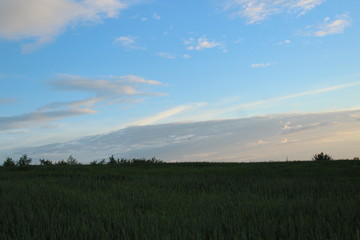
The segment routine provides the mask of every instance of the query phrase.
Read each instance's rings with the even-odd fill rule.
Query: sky
[[[15,157],[27,153],[32,157],[64,158],[71,154],[84,163],[114,155],[130,157],[155,156],[167,161],[257,161],[309,159],[316,153],[325,151],[336,158],[352,158],[359,155],[360,132],[360,2],[356,0],[339,1],[329,0],[202,0],[195,1],[133,0],[0,0],[0,162],[8,156]]]

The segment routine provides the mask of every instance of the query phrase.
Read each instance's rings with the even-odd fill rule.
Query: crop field
[[[337,161],[319,162],[252,163],[223,163],[125,164],[118,166],[103,165],[99,166],[80,165],[72,166],[30,166],[22,168],[10,167],[0,167],[0,239],[50,239],[118,239],[122,240],[147,239],[189,240],[194,239],[319,239],[360,239],[360,161]]]

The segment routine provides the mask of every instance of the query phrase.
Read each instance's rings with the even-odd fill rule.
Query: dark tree
[[[109,157],[109,162],[106,164],[111,165],[117,165],[118,163],[118,162],[114,157],[114,155],[113,155]]]
[[[52,161],[51,161],[47,159],[41,159],[39,161],[41,166],[42,165],[53,165]]]
[[[31,158],[27,158],[29,157],[25,154],[17,161],[16,165],[20,167],[22,167],[29,166],[32,160]]]
[[[7,159],[3,162],[3,166],[6,167],[14,167],[16,165],[14,160],[11,158],[10,157],[6,158]]]
[[[76,159],[71,156],[73,155],[70,155],[67,160],[68,161],[66,161],[68,165],[79,165],[80,164]]]
[[[325,154],[322,152],[319,154],[315,154],[312,159],[312,160],[317,161],[329,161],[334,159],[329,155]]]

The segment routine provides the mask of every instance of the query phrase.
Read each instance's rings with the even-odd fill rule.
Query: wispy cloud
[[[178,106],[155,115],[147,118],[142,119],[136,122],[135,123],[134,125],[138,126],[142,126],[152,124],[158,121],[169,117],[180,113],[190,108],[192,106],[187,106],[183,105],[185,106]]]
[[[249,111],[254,112],[259,112],[260,109],[270,109],[275,106],[283,106],[285,102],[293,99],[304,98],[332,92],[343,89],[359,86],[360,82],[353,82],[349,83],[307,91],[290,94],[262,100],[255,101],[244,103],[237,99],[233,101],[229,102],[225,101],[222,104],[220,100],[215,103],[210,103],[205,106],[194,111],[190,111],[186,116],[178,116],[178,119],[182,121],[201,120],[218,119],[231,118],[238,117],[238,113],[246,112],[249,113]],[[271,112],[264,110],[265,114],[270,114]]]
[[[167,59],[175,59],[177,58],[176,55],[168,52],[160,52],[156,53],[157,56]]]
[[[37,112],[43,112],[60,111],[71,109],[83,108],[84,109],[93,109],[95,105],[101,102],[102,101],[104,101],[104,98],[94,97],[96,98],[90,98],[83,100],[79,100],[63,102],[59,102],[51,103],[40,108],[39,108]]]
[[[354,83],[349,83],[330,87],[322,88],[314,90],[297,93],[278,97],[272,98],[270,99],[257,101],[249,103],[242,104],[235,107],[239,110],[242,109],[247,109],[259,106],[262,106],[273,103],[287,100],[291,99],[305,96],[309,96],[323,93],[330,92],[350,87],[360,85],[360,82],[352,82]]]
[[[281,134],[291,134],[296,132],[309,130],[317,128],[326,126],[337,125],[337,123],[335,122],[331,122],[322,120],[324,121],[322,122],[313,122],[309,124],[301,125],[303,124],[293,124],[292,122],[288,122],[284,124],[284,126],[281,130]]]
[[[240,16],[246,18],[248,24],[256,23],[264,20],[268,18],[269,16],[284,13],[294,13],[300,15],[304,14],[326,1],[324,0],[289,0],[287,1],[281,0],[231,0],[226,2],[224,6],[225,9],[236,9],[233,15],[236,16]]]
[[[286,39],[286,40],[278,42],[276,45],[280,45],[278,46],[282,45],[286,45],[291,43],[292,41],[288,39]]]
[[[320,37],[321,37],[334,34],[340,34],[344,32],[345,28],[350,26],[351,24],[351,17],[347,14],[344,14],[336,16],[334,20],[328,17],[324,19],[323,23],[320,24],[314,27],[309,26],[310,30],[312,28],[315,30],[311,30],[309,34],[313,36]]]
[[[111,76],[111,78],[119,79],[120,80],[124,82],[131,83],[149,84],[150,85],[165,85],[161,82],[153,80],[149,80],[135,75],[127,75],[125,76]]]
[[[223,48],[221,42],[213,41],[208,40],[206,37],[202,37],[195,40],[194,38],[190,38],[184,41],[184,43],[187,47],[187,50],[198,50],[196,51],[213,48],[217,47],[222,48]]]
[[[157,52],[156,55],[165,59],[179,59],[177,58],[187,59],[191,58],[191,56],[187,54],[185,54],[179,55],[168,52]]]
[[[144,50],[146,48],[142,47],[141,47],[136,44],[136,40],[137,38],[133,36],[122,36],[118,37],[114,40],[114,44],[122,47],[128,49]]]
[[[0,37],[11,40],[27,40],[32,41],[21,46],[24,53],[29,53],[48,43],[54,41],[56,37],[67,29],[69,25],[78,25],[86,23],[100,23],[107,18],[114,18],[118,16],[119,12],[128,6],[123,1],[117,0],[35,0],[29,1],[15,0],[9,1],[0,1]]]
[[[79,76],[61,74],[57,77],[61,79],[59,80],[52,81],[48,83],[52,88],[56,90],[75,91],[79,91],[92,93],[99,97],[104,97],[108,98],[115,97],[119,98],[121,97],[141,95],[144,96],[165,95],[162,93],[148,92],[144,92],[140,90],[138,84],[156,85],[160,85],[163,83],[156,81],[152,80],[148,80],[135,75],[121,76],[112,76],[109,78],[117,80],[102,79],[98,79],[86,78]]]
[[[26,128],[36,126],[42,126],[54,121],[70,117],[88,114],[92,114],[99,113],[97,109],[100,103],[104,102],[108,104],[131,103],[142,101],[151,96],[162,96],[166,94],[162,93],[149,91],[150,86],[159,86],[164,84],[154,80],[149,80],[135,75],[119,76],[112,76],[107,79],[96,79],[64,74],[59,74],[56,80],[51,81],[47,84],[54,90],[63,91],[71,91],[87,93],[90,97],[83,99],[64,102],[55,102],[47,104],[32,112],[24,114],[4,117],[0,117],[0,131],[5,131],[20,128]],[[0,104],[6,104],[11,103],[14,99],[0,99]],[[146,86],[145,90],[142,86]]]
[[[45,111],[41,110],[26,114],[22,115],[6,117],[0,117],[0,131],[8,131],[14,129],[33,127],[35,126],[44,125],[51,122],[65,118],[70,117],[96,113],[96,111],[92,109],[85,109],[72,109],[56,111]]]
[[[276,64],[273,62],[268,62],[266,63],[261,63],[251,64],[251,67],[254,68],[264,68],[269,67]]]

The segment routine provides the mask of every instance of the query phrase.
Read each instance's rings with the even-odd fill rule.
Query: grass
[[[241,163],[237,164],[225,163],[197,163],[140,165],[106,166],[30,166],[26,168],[0,168],[0,239],[170,239],[342,239],[360,239],[360,161],[331,161],[327,162]]]

